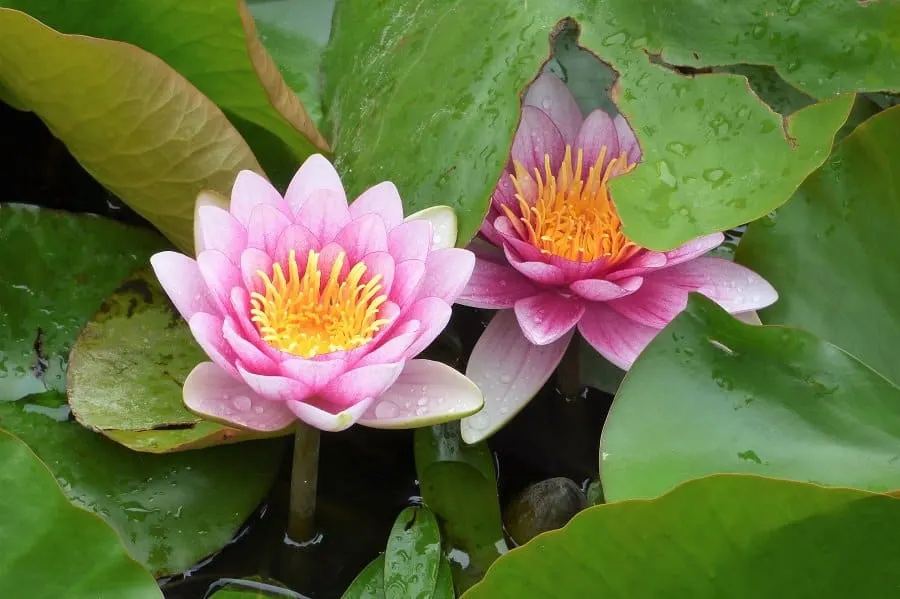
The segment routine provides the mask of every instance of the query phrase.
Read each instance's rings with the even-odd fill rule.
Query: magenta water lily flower
[[[198,414],[253,430],[272,431],[288,428],[298,419],[322,430],[339,431],[357,422],[376,428],[407,428],[456,419],[479,410],[483,402],[478,388],[462,374],[439,362],[413,358],[434,340],[450,320],[451,306],[471,275],[475,258],[468,250],[453,248],[456,238],[456,216],[449,207],[435,207],[405,218],[397,189],[390,181],[373,186],[349,206],[338,174],[325,158],[315,154],[302,165],[283,197],[263,178],[247,170],[237,176],[228,210],[210,204],[197,206],[195,228],[197,260],[172,251],[153,255],[151,263],[162,285],[211,361],[199,364],[187,377],[183,389],[185,405]]]
[[[703,293],[734,315],[765,307],[778,299],[775,290],[757,274],[728,260],[702,256],[725,240],[721,233],[703,236],[669,252],[649,251],[626,238],[607,186],[609,179],[632,169],[642,156],[639,144],[624,118],[597,109],[585,118],[560,78],[546,72],[537,78],[524,97],[521,120],[511,150],[511,160],[492,197],[490,211],[473,246],[477,256],[474,272],[457,303],[476,307],[503,310],[495,315],[473,350],[466,373],[485,393],[485,409],[462,421],[463,438],[472,444],[490,435],[516,414],[548,379],[561,360],[576,329],[601,355],[622,369],[628,369],[653,337],[686,306],[689,292]]]

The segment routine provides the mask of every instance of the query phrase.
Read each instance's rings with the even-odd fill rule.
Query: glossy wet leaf
[[[723,230],[760,217],[785,202],[808,174],[825,161],[834,136],[847,118],[853,99],[851,91],[900,89],[900,73],[887,48],[897,45],[899,5],[887,2],[863,3],[828,0],[813,9],[808,1],[755,0],[741,3],[707,0],[688,3],[648,0],[599,0],[589,3],[542,0],[527,3],[462,0],[450,4],[401,1],[375,6],[364,0],[348,0],[337,7],[332,38],[324,59],[325,105],[337,161],[354,192],[370,184],[371,174],[396,181],[409,211],[440,202],[455,206],[460,216],[459,243],[465,243],[476,231],[506,159],[519,114],[519,94],[549,56],[549,37],[562,18],[573,17],[582,27],[580,42],[619,72],[615,102],[637,131],[645,161],[629,175],[617,178],[611,185],[628,234],[641,245],[664,250],[704,233]],[[781,116],[751,92],[744,75],[720,72],[690,76],[650,60],[660,51],[668,62],[696,67],[759,64],[773,65],[787,85],[821,102]],[[394,157],[385,165],[383,155]]]
[[[705,297],[692,293],[688,307],[653,340],[632,367],[619,390],[604,426],[601,442],[601,479],[606,502],[657,496],[685,480],[719,472],[745,473],[881,491],[900,489],[900,471],[896,463],[900,450],[900,389],[839,348],[803,330],[771,326],[757,326],[741,323]]]
[[[223,110],[249,144],[270,177],[284,183],[303,159],[317,149],[328,149],[327,144],[310,121],[302,105],[276,69],[272,68],[257,36],[243,0],[134,0],[110,5],[102,0],[0,0],[0,5],[21,10],[59,31],[121,41],[133,44],[159,57]],[[301,57],[304,51],[298,47],[293,54]]]
[[[885,524],[900,519],[900,499],[851,489],[824,488],[809,484],[758,477],[722,475],[687,482],[658,499],[596,506],[579,514],[565,528],[541,535],[498,560],[482,582],[463,595],[464,599],[484,599],[602,597],[606,599],[669,599],[675,597],[698,599],[755,599],[762,597],[889,597],[897,590],[900,556],[893,529]]]
[[[469,446],[462,441],[458,422],[418,429],[414,433],[416,469],[423,501],[435,515],[440,523],[445,550],[464,553],[468,562],[464,568],[456,560],[451,564],[457,587],[463,590],[481,579],[489,566],[506,547],[504,538],[493,457],[485,442]]]
[[[444,557],[440,564],[435,589],[432,595],[432,599],[455,599],[456,595],[454,589],[452,571],[449,561]]]
[[[423,507],[408,507],[402,511],[396,520],[389,537],[385,553],[384,576],[384,590],[386,599],[430,599],[436,587],[441,556],[441,539],[437,521],[431,511]]]
[[[39,116],[92,176],[152,223],[184,251],[192,250],[192,219],[195,196],[202,188],[212,188],[227,194],[239,169],[261,170],[245,141],[213,103],[161,60],[135,47],[115,42],[62,35],[18,11],[0,8],[0,80],[20,101]]]
[[[891,242],[900,226],[900,190],[895,183],[900,177],[900,164],[896,159],[900,151],[900,108],[894,107],[870,119],[838,145],[824,166],[807,179],[790,202],[779,210],[776,217],[751,224],[740,245],[736,259],[763,275],[779,290],[780,300],[760,314],[764,322],[802,327],[848,351],[896,383],[900,383],[900,365],[896,359],[900,329],[900,277],[900,250]]]
[[[107,596],[123,599],[161,599],[162,595],[153,577],[128,555],[115,532],[97,516],[71,504],[66,498],[53,476],[24,442],[4,431],[0,431],[0,484],[4,490],[0,497],[0,509],[4,515],[0,522],[0,536],[3,540],[3,550],[0,554],[0,596],[7,597],[69,599],[90,599]],[[52,555],[52,568],[48,571],[46,557]]]
[[[202,419],[184,407],[182,389],[184,381],[195,365],[209,359],[196,342],[186,323],[174,308],[149,267],[145,267],[126,279],[102,304],[80,332],[70,353],[67,379],[68,399],[74,415],[81,424],[133,449],[158,453],[198,448],[240,441],[262,436]]]
[[[292,0],[248,0],[248,6],[253,16],[261,40],[277,65],[287,84],[301,99],[313,123],[319,126],[322,119],[322,105],[320,79],[320,69],[322,53],[328,41],[331,27],[331,19],[336,0],[319,0],[303,2]]]
[[[385,595],[384,585],[385,575],[385,555],[379,555],[362,570],[352,582],[342,596],[342,599],[384,599]]]
[[[6,204],[0,206],[0,322],[5,323],[0,329],[0,427],[21,437],[48,466],[71,499],[106,519],[119,533],[130,554],[158,575],[179,572],[226,544],[266,494],[277,469],[283,447],[281,442],[267,441],[160,456],[132,452],[72,421],[64,393],[68,351],[82,326],[123,279],[165,243],[153,232],[126,226],[105,219]]]

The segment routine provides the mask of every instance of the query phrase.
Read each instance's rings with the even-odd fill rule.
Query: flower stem
[[[301,543],[312,539],[315,533],[315,515],[317,488],[320,435],[320,430],[298,421],[295,430],[290,496],[288,527],[288,535],[292,541]]]

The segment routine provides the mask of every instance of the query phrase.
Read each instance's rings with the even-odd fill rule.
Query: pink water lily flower
[[[299,419],[324,431],[344,430],[356,422],[376,428],[407,428],[457,419],[480,409],[483,402],[479,389],[460,373],[442,363],[413,358],[431,343],[449,322],[452,304],[473,271],[474,257],[468,250],[453,248],[456,238],[456,214],[448,207],[434,207],[404,219],[400,196],[394,184],[385,181],[367,190],[349,206],[339,175],[325,158],[315,154],[302,165],[283,197],[263,178],[249,171],[238,173],[228,210],[203,202],[197,207],[195,226],[196,260],[172,251],[155,254],[150,261],[160,282],[211,361],[198,364],[183,383],[184,402],[189,409],[204,416],[258,431],[283,430]]]
[[[591,346],[612,363],[626,371],[655,335],[686,307],[689,291],[702,293],[733,314],[744,313],[768,306],[778,298],[774,288],[755,273],[726,259],[702,256],[725,240],[721,233],[703,236],[667,252],[649,251],[626,238],[607,186],[610,178],[629,171],[640,159],[642,150],[623,116],[612,118],[602,110],[595,110],[584,119],[572,95],[559,78],[546,72],[538,77],[524,96],[521,119],[511,150],[511,162],[493,194],[490,210],[474,245],[478,259],[472,277],[457,302],[469,306],[499,310],[475,346],[466,375],[480,386],[485,396],[484,410],[462,421],[463,438],[471,444],[489,436],[515,415],[546,382],[561,360],[576,328]]]

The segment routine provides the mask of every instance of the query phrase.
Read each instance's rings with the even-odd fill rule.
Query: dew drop
[[[427,396],[423,396],[418,399],[417,404],[419,406],[426,406],[428,402],[428,398]]]
[[[262,405],[258,405],[254,407],[254,412],[257,414],[263,414],[264,412],[265,411],[263,406]]]
[[[487,415],[481,412],[469,417],[467,423],[474,429],[478,430],[482,430],[486,429],[489,423],[489,419]]]
[[[382,401],[375,406],[375,414],[376,418],[383,419],[397,417],[400,411],[397,405],[388,401]]]
[[[246,411],[250,409],[252,405],[252,403],[249,397],[241,395],[234,397],[232,401],[235,408],[239,411]]]
[[[507,374],[503,374],[500,379],[501,383],[506,384],[508,384],[512,382],[512,377]]]
[[[428,413],[428,411],[427,407],[418,407],[414,413],[418,416],[423,416]]]

